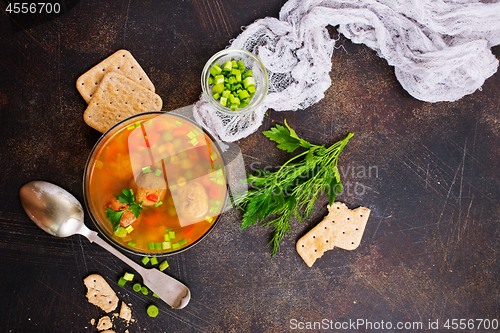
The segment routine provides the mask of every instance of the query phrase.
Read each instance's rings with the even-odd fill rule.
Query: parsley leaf
[[[258,170],[256,175],[248,175],[246,182],[252,186],[243,198],[234,198],[244,212],[241,227],[243,229],[252,225],[259,224],[265,226],[272,227],[272,257],[279,251],[281,239],[293,232],[289,222],[292,216],[302,221],[310,216],[313,210],[315,202],[319,195],[324,194],[328,197],[329,204],[334,203],[336,196],[343,190],[337,165],[339,155],[353,134],[349,133],[345,139],[338,142],[327,148],[323,146],[314,145],[300,138],[293,129],[289,127],[285,119],[284,126],[278,125],[262,133],[269,139],[278,143],[277,147],[291,153],[300,147],[307,148],[305,151],[290,159],[276,171]],[[277,216],[272,221],[264,222],[269,216]]]
[[[132,189],[126,190],[128,189],[123,189],[122,192],[123,196],[116,195],[118,201],[125,204],[130,206],[125,210],[116,212],[109,208],[106,209],[106,217],[111,223],[113,227],[113,231],[116,231],[120,223],[122,217],[126,210],[130,210],[131,210],[135,217],[138,218],[143,209],[142,206],[142,200],[139,204],[135,201],[135,197]]]

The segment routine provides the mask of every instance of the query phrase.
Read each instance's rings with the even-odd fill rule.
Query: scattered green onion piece
[[[141,286],[141,291],[144,295],[148,295],[149,291],[147,288],[148,287],[143,286],[142,288]]]
[[[213,84],[213,77],[212,76],[208,78],[208,83],[209,85]]]
[[[179,243],[176,243],[172,244],[172,249],[176,249],[180,247]]]
[[[166,229],[165,232],[168,232],[174,229],[170,228],[168,229]]]
[[[132,247],[136,247],[136,243],[132,242],[128,242],[128,246]]]
[[[187,243],[186,239],[183,239],[178,242],[180,246],[181,244],[181,246]]]
[[[127,281],[132,281],[134,277],[134,275],[135,274],[126,272],[123,277],[123,279],[125,279]]]
[[[118,286],[119,285],[122,287],[124,287],[127,281],[128,280],[126,280],[122,277],[121,276],[118,282]]]
[[[169,231],[169,235],[170,239],[175,239],[175,232],[173,231]]]
[[[223,172],[221,168],[220,167],[216,169],[216,172],[217,176],[222,177],[223,177]]]
[[[162,174],[162,170],[160,169],[156,169],[154,173],[156,177],[157,175],[157,177],[160,176]]]
[[[139,283],[135,283],[133,286],[133,290],[137,292],[140,292],[142,288],[142,285]]]
[[[165,269],[169,267],[169,265],[167,261],[168,260],[164,260],[164,261],[160,263],[159,268],[160,271],[164,271]]]
[[[197,139],[195,138],[190,141],[193,146],[195,146],[199,143]]]
[[[125,229],[127,233],[131,233],[134,229],[132,225],[130,225],[126,228]]]
[[[197,136],[201,134],[195,129],[191,131]]]
[[[159,201],[155,203],[154,206],[156,208],[163,204],[162,201]]]
[[[171,243],[168,241],[164,241],[166,242],[162,242],[162,249],[165,250],[171,249]]]
[[[170,240],[169,234],[166,233],[164,236],[164,240],[165,242],[169,242]]]
[[[153,122],[153,119],[151,119],[147,121],[143,124],[146,126],[151,126]]]
[[[195,138],[196,136],[192,131],[188,133],[187,136],[191,139]]]
[[[182,123],[179,121],[175,121],[176,126],[178,127],[182,127]]]
[[[150,250],[154,250],[154,243],[148,243],[148,249]]]
[[[136,121],[135,124],[135,126],[136,128],[140,127],[141,124],[140,121]]]
[[[153,293],[153,297],[160,298],[157,294]]]
[[[141,259],[141,260],[144,265],[147,265],[148,264],[150,260],[149,257],[145,256]],[[150,242],[149,244],[148,242],[148,248],[149,246]]]
[[[127,233],[126,229],[120,226],[119,226],[115,232],[114,233],[116,236],[121,238],[125,237]]]
[[[151,172],[151,167],[149,166],[144,167],[142,168],[142,172],[145,174]]]
[[[157,242],[158,243],[154,243],[154,249],[157,250],[161,250],[162,248],[161,243]],[[151,261],[153,262],[153,258],[154,259],[153,257]]]
[[[132,130],[136,128],[136,126],[135,125],[131,125],[126,128],[128,130]]]
[[[211,207],[210,212],[210,214],[216,214],[218,210],[218,208],[216,207]]]
[[[151,306],[148,306],[147,310],[147,314],[151,317],[155,317],[157,316],[159,311],[157,307],[158,306],[153,305],[149,305]]]
[[[151,263],[152,265],[156,265],[158,264],[158,260],[157,257],[152,257],[151,259]],[[161,247],[161,243],[157,243],[160,244]]]
[[[215,202],[215,205],[219,206],[221,203],[221,201],[217,199]]]
[[[218,178],[216,181],[217,184],[219,185],[223,185],[224,183],[223,179]]]
[[[208,223],[212,223],[213,222],[213,218],[209,217],[206,217],[205,219]]]

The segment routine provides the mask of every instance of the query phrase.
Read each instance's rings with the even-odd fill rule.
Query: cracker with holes
[[[112,322],[109,316],[105,316],[101,318],[100,318],[97,325],[97,330],[100,331],[111,329],[113,326]]]
[[[108,313],[116,309],[119,301],[114,291],[105,280],[103,277],[97,274],[92,274],[84,279],[84,283],[87,288],[87,292],[86,296],[89,302],[99,307],[103,310]]]
[[[120,74],[135,82],[154,93],[155,91],[155,87],[145,72],[128,50],[119,50],[101,62],[79,77],[76,85],[78,90],[87,103],[89,103],[93,97],[98,86],[104,77],[109,72],[115,72]]]
[[[309,267],[328,250],[338,247],[347,250],[354,250],[359,246],[370,214],[370,209],[363,207],[359,207],[351,211],[344,203],[335,202],[328,208],[329,214],[317,225],[297,241],[296,248],[298,253]]]
[[[142,112],[151,111],[160,111],[162,107],[162,99],[156,94],[118,73],[108,72],[104,77],[84,113],[84,121],[90,126],[102,133],[115,124],[126,118]]]

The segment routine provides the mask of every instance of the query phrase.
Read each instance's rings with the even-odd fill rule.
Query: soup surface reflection
[[[94,153],[88,188],[91,208],[102,226],[112,238],[126,248],[143,253],[168,253],[182,249],[192,244],[206,234],[223,210],[227,191],[224,165],[217,146],[198,126],[183,118],[170,114],[150,114],[124,123],[122,128],[104,141]]]

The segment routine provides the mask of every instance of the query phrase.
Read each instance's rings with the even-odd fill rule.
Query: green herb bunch
[[[120,211],[114,211],[108,207],[106,210],[106,217],[111,223],[113,227],[113,232],[117,230],[118,226],[120,225],[120,221],[123,215],[127,210],[131,210],[135,217],[138,218],[143,209],[142,206],[142,202],[136,203],[134,193],[132,189],[128,190],[123,188],[122,192],[123,196],[116,195],[119,202],[129,205],[127,209]]]
[[[244,211],[241,229],[257,223],[267,227],[272,225],[272,256],[279,252],[281,240],[292,231],[290,221],[292,215],[301,222],[311,215],[315,202],[320,194],[326,194],[330,205],[334,202],[336,197],[342,190],[340,175],[337,165],[339,155],[353,134],[349,133],[345,139],[334,144],[328,148],[322,145],[314,145],[298,137],[295,131],[284,121],[285,126],[278,125],[262,133],[269,139],[278,143],[277,147],[288,152],[293,152],[300,147],[307,149],[290,159],[276,171],[258,170],[257,175],[248,175],[246,183],[250,184],[248,192],[243,198],[235,198],[239,206]],[[271,215],[278,217],[268,222],[264,221]]]

